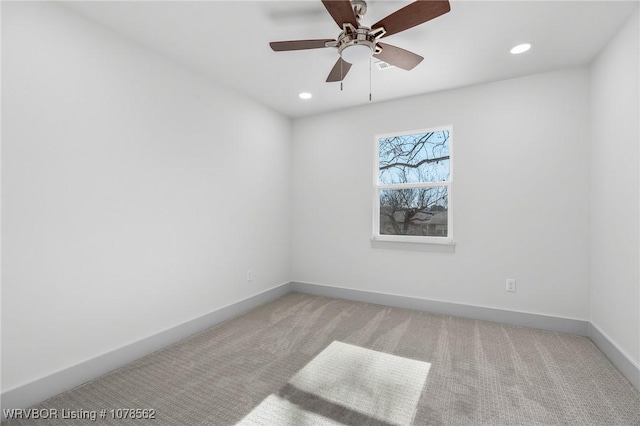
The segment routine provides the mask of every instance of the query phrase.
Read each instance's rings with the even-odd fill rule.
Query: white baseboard
[[[299,282],[289,282],[250,297],[126,346],[21,386],[3,392],[0,399],[1,408],[27,408],[98,377],[137,359],[181,340],[207,328],[242,314],[279,298],[293,291],[302,293],[430,312],[434,313],[528,327],[589,337],[632,384],[636,389],[640,389],[640,370],[637,364],[632,361],[603,333],[588,321],[454,303],[390,294]]]
[[[298,282],[292,282],[292,290],[304,293],[351,300],[369,303],[423,311],[439,314],[448,315],[540,329],[577,335],[588,336],[589,332],[589,321],[514,311],[426,299],[421,298],[360,290]]]
[[[71,389],[105,374],[153,352],[177,342],[198,332],[217,324],[235,317],[281,297],[291,292],[291,283],[285,283],[230,305],[221,308],[202,316],[99,356],[18,387],[2,392],[0,403],[2,409],[21,408],[27,408],[44,401],[58,394]]]
[[[615,344],[613,340],[592,323],[590,323],[589,333],[589,337],[605,355],[631,383],[636,389],[640,390],[640,366],[629,357],[619,346]]]

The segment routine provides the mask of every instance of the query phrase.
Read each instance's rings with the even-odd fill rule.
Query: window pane
[[[392,137],[379,139],[379,181],[383,184],[450,181],[449,162],[449,130],[439,131]]]
[[[380,227],[379,231],[381,235],[402,235],[448,237],[448,187],[433,187],[431,188],[418,188],[386,190],[380,190]]]

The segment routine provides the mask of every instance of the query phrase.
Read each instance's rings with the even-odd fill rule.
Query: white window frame
[[[405,243],[439,244],[450,245],[454,245],[453,232],[453,132],[452,125],[446,125],[414,130],[394,132],[374,135],[373,191],[373,241],[381,241]],[[379,181],[379,140],[385,138],[402,136],[432,132],[442,131],[445,130],[449,132],[449,180],[441,182],[426,182],[394,184],[381,184]],[[427,236],[401,235],[392,235],[380,234],[380,198],[379,194],[380,190],[389,189],[424,188],[433,187],[447,187],[448,206],[447,207],[447,237]]]

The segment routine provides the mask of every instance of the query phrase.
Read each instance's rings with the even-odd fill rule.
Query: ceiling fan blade
[[[275,51],[281,51],[302,50],[309,49],[324,48],[326,42],[332,42],[337,41],[334,39],[317,39],[313,40],[303,40],[287,41],[271,42],[270,47]]]
[[[326,82],[333,82],[342,81],[348,72],[352,65],[341,58],[339,58],[329,74],[327,78]]]
[[[385,37],[395,34],[423,23],[442,15],[450,11],[450,3],[446,0],[417,0],[389,15],[378,22],[370,28],[375,29],[382,27],[386,30],[386,34],[382,36]]]
[[[322,0],[322,2],[329,13],[335,21],[342,30],[343,23],[351,23],[354,27],[358,28],[358,22],[351,3],[349,0]]]
[[[396,67],[406,70],[411,70],[421,62],[424,58],[414,53],[388,44],[378,42],[377,45],[382,48],[382,52],[373,56]]]

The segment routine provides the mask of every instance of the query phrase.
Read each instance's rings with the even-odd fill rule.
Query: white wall
[[[289,278],[290,143],[291,121],[82,18],[53,3],[2,2],[2,197],[2,391],[8,390],[184,322],[284,282]],[[254,268],[254,282],[246,283],[247,268]]]
[[[637,8],[627,23],[594,61],[591,72],[591,113],[592,119],[591,170],[591,322],[640,368],[640,209],[639,161],[640,157],[640,84],[640,45],[639,16]]]
[[[579,319],[589,319],[588,258],[588,169],[589,165],[588,76],[587,69],[572,69],[377,104],[294,121],[293,180],[292,278],[297,281],[336,286]],[[453,208],[456,244],[454,253],[435,247],[426,251],[371,247],[374,134],[453,124]],[[517,293],[506,293],[505,278],[517,278]]]

